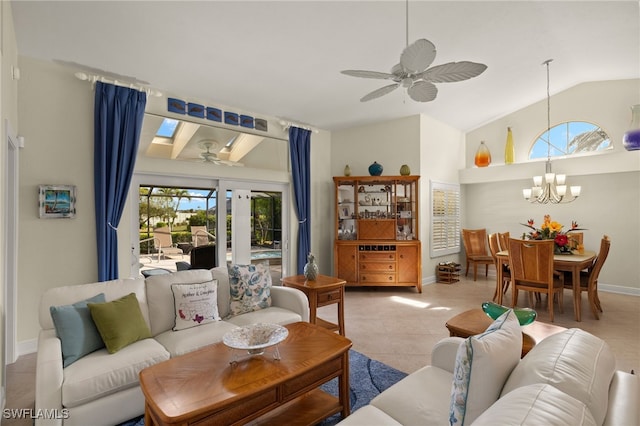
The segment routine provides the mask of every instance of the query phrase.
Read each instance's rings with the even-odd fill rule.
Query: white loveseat
[[[635,426],[640,424],[639,408],[640,388],[638,377],[615,369],[615,361],[610,349],[604,341],[582,330],[574,328],[549,337],[538,344],[508,373],[504,381],[497,380],[491,367],[478,372],[479,388],[473,398],[488,397],[497,384],[498,397],[476,416],[464,421],[453,421],[451,399],[458,352],[464,339],[457,337],[448,337],[437,343],[432,352],[432,364],[412,373],[373,399],[369,405],[361,408],[339,423],[340,426],[389,425],[465,425],[484,426],[507,425],[592,425]]]
[[[240,326],[263,322],[283,325],[299,321],[309,321],[308,299],[300,290],[278,286],[271,286],[271,307],[227,318],[230,296],[229,276],[225,265],[211,270],[190,270],[144,278],[129,279],[54,288],[46,291],[41,298],[39,313],[40,332],[38,340],[35,405],[37,418],[36,425],[114,425],[144,414],[144,397],[139,386],[138,373],[148,366],[220,341],[226,332]],[[112,354],[104,348],[88,354],[64,368],[61,341],[57,336],[50,312],[50,306],[69,305],[104,292],[107,303],[134,292],[152,337],[137,341]],[[171,284],[204,282],[212,279],[218,280],[217,292],[218,310],[221,320],[173,332],[175,310]]]

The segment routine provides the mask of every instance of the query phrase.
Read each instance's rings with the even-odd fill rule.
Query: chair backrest
[[[154,231],[154,245],[156,249],[172,247],[173,244],[170,227],[161,227],[159,228],[154,228],[153,233]]]
[[[603,265],[607,258],[610,249],[611,241],[607,235],[604,235],[601,241],[600,251],[599,252],[593,266],[592,267],[589,272],[589,277],[588,286],[598,285],[597,284],[598,277]]]
[[[209,269],[213,268],[217,266],[217,250],[215,244],[208,244],[210,245],[199,246],[192,249],[190,253],[190,257],[191,269]]]
[[[192,242],[193,246],[196,247],[209,244],[209,237],[207,231],[207,226],[191,226]]]
[[[509,261],[512,277],[516,281],[524,281],[529,283],[553,285],[554,240],[522,240],[509,238]]]
[[[506,233],[498,233],[498,240],[500,251],[508,250],[508,245],[509,245],[508,241],[510,237],[510,233],[508,232],[504,232]]]
[[[488,255],[487,248],[487,236],[486,229],[462,229],[463,242],[467,256],[474,255]]]
[[[572,232],[567,234],[568,239],[572,240],[573,242],[572,246],[577,248],[577,245],[583,245],[583,238],[584,234],[581,232]]]
[[[488,241],[490,253],[494,260],[495,261],[497,261],[497,257],[496,254],[500,251],[499,240],[499,235],[496,233],[492,233],[488,235]]]

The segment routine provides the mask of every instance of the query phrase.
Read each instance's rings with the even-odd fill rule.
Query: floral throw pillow
[[[271,305],[271,299],[270,290],[272,285],[272,281],[268,265],[261,263],[253,265],[229,265],[228,269],[229,273],[230,296],[229,317],[238,315],[270,307]]]

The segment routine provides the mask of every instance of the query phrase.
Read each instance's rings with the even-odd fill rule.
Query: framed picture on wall
[[[76,211],[75,205],[76,201],[76,186],[68,185],[39,185],[39,218],[74,218]]]

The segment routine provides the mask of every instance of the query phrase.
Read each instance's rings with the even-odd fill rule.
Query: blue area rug
[[[362,354],[351,349],[349,353],[350,389],[351,413],[367,404],[377,395],[406,376],[407,374],[391,367],[378,361],[373,360]],[[338,396],[338,379],[336,378],[322,385],[321,389],[330,394]],[[341,420],[341,415],[337,414],[328,418],[319,425],[324,426],[333,426]],[[140,417],[124,423],[118,426],[144,426],[144,419]]]

